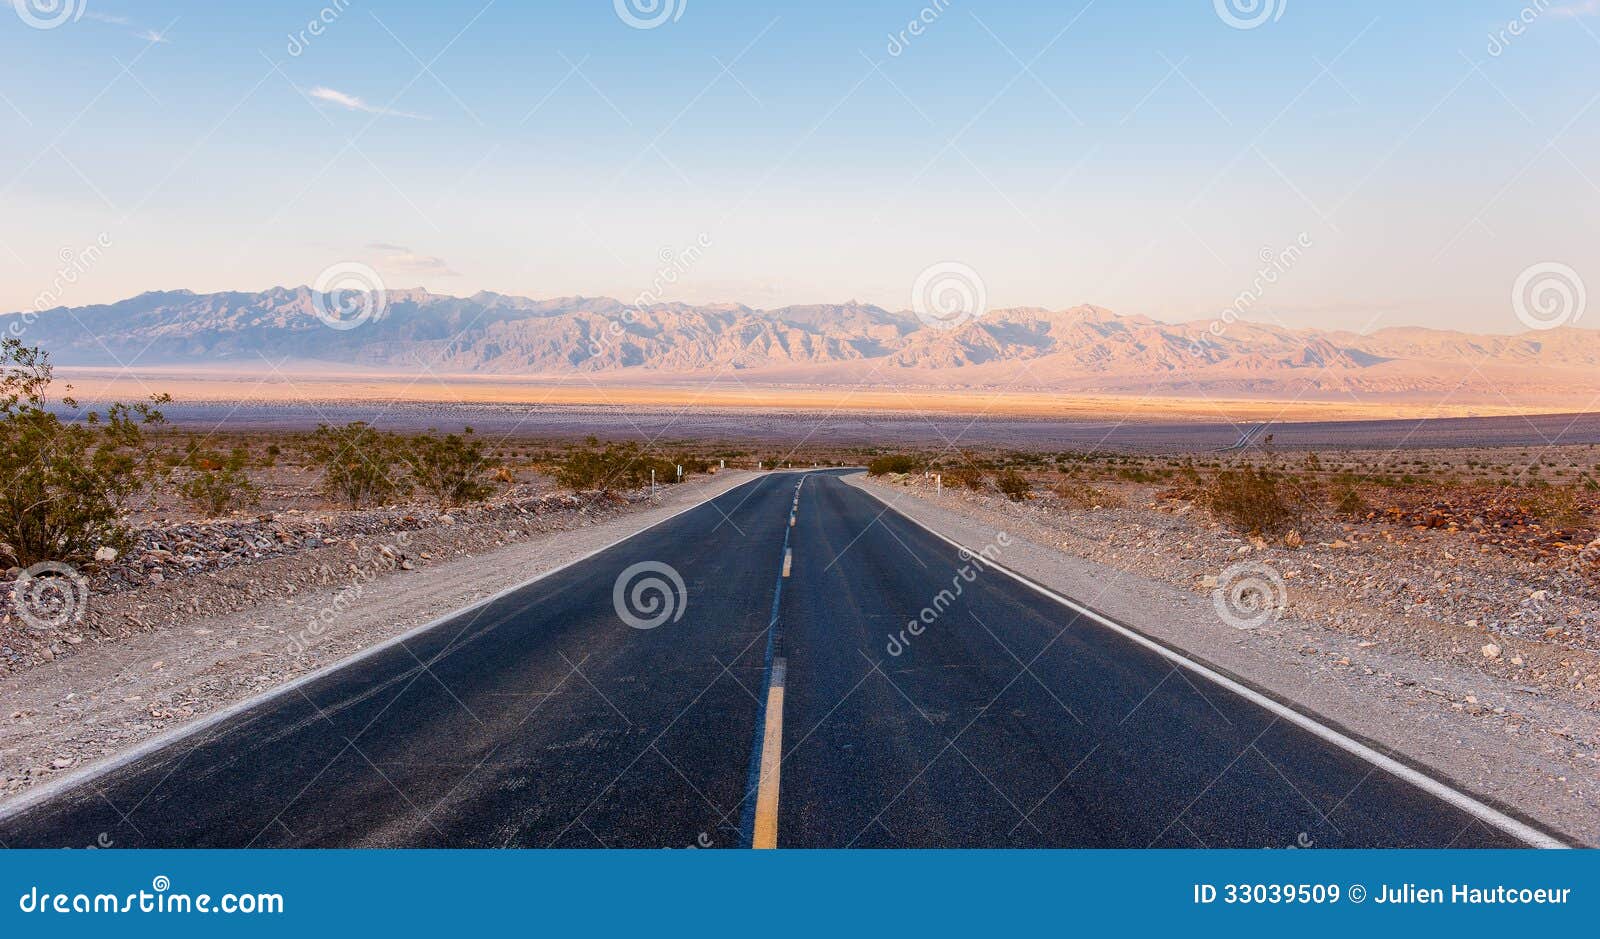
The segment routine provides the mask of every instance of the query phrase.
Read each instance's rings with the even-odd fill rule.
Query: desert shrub
[[[874,476],[879,476],[891,473],[899,473],[903,474],[917,472],[922,469],[922,463],[915,457],[903,454],[894,454],[876,457],[867,464],[868,474]]]
[[[44,560],[80,562],[90,559],[98,546],[125,546],[128,534],[119,521],[125,502],[156,474],[160,464],[146,444],[141,428],[164,422],[157,406],[171,400],[167,395],[153,395],[148,401],[129,405],[114,403],[103,412],[82,412],[78,420],[63,420],[58,410],[76,417],[80,405],[67,394],[59,398],[59,408],[52,410],[47,395],[53,379],[47,353],[9,336],[0,341],[0,480],[0,554],[25,567]]]
[[[944,485],[955,487],[963,487],[972,491],[980,491],[984,489],[986,476],[982,471],[972,467],[963,466],[950,469],[942,474]]]
[[[195,444],[191,444],[183,462],[191,471],[190,476],[179,485],[178,490],[185,501],[208,517],[217,517],[237,507],[253,504],[257,501],[257,491],[244,472],[250,461],[249,450],[243,447],[235,447],[227,456],[215,451],[201,449]]]
[[[1192,458],[1187,458],[1177,467],[1174,488],[1180,496],[1192,500],[1199,499],[1203,495],[1205,484]]]
[[[550,469],[559,484],[573,490],[609,490],[615,488],[633,488],[649,484],[652,469],[658,485],[675,482],[676,463],[643,453],[636,443],[601,445],[592,437],[585,446],[573,448],[551,462]]]
[[[1070,506],[1078,509],[1111,508],[1120,507],[1126,504],[1125,499],[1118,493],[1112,490],[1100,489],[1086,483],[1071,481],[1062,481],[1053,486],[1053,492]]]
[[[1356,486],[1349,482],[1342,482],[1335,486],[1332,493],[1332,503],[1335,511],[1342,515],[1354,518],[1364,517],[1369,511],[1368,504]]]
[[[1024,476],[1013,469],[1008,468],[997,475],[996,480],[997,487],[1009,500],[1020,502],[1027,498],[1033,488],[1030,481]]]
[[[1158,481],[1163,477],[1159,474],[1150,472],[1140,467],[1118,469],[1116,477],[1129,481],[1141,483],[1150,483]]]
[[[1542,488],[1530,498],[1523,501],[1523,508],[1545,527],[1557,529],[1576,529],[1588,527],[1589,519],[1574,490],[1566,487]]]
[[[403,458],[409,468],[412,482],[436,503],[441,510],[460,504],[481,501],[493,493],[493,486],[483,480],[486,460],[482,443],[474,437],[470,426],[461,434],[436,435],[433,431],[413,436],[407,441]]]
[[[381,433],[365,422],[355,421],[339,428],[321,424],[311,436],[307,450],[308,460],[324,472],[324,490],[331,496],[345,502],[353,509],[366,504],[381,504],[394,501],[409,492],[410,484],[399,470],[399,442],[393,434]]]
[[[1241,469],[1221,471],[1213,478],[1204,493],[1204,501],[1209,510],[1232,528],[1247,533],[1270,534],[1285,530],[1303,516],[1303,495],[1292,481],[1273,471],[1247,466]]]
[[[711,460],[691,455],[681,454],[668,458],[667,462],[674,464],[674,471],[677,466],[682,466],[685,477],[694,474],[705,474],[711,471],[714,465]]]

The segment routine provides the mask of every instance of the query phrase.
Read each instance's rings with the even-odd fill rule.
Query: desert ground
[[[1049,393],[992,386],[942,391],[883,380],[831,386],[746,383],[734,372],[705,377],[629,382],[583,376],[537,378],[419,373],[285,371],[246,365],[235,371],[167,367],[129,370],[59,367],[58,376],[88,401],[135,397],[158,389],[191,404],[313,407],[352,402],[399,409],[450,406],[542,409],[626,408],[632,413],[643,410],[778,411],[974,416],[1091,421],[1347,421],[1538,414],[1551,408],[1497,402],[1458,403],[1437,398],[1363,400],[1357,395],[1340,395],[1336,400],[1182,396],[1152,390],[1150,394]]]
[[[1438,446],[1288,449],[1279,438],[1228,451],[1024,450],[997,446],[952,448],[935,438],[916,448],[816,443],[800,449],[681,443],[664,456],[702,471],[680,487],[572,491],[555,477],[564,460],[594,444],[482,433],[490,491],[480,503],[444,508],[414,498],[351,509],[327,493],[301,431],[207,431],[178,424],[151,436],[171,470],[128,507],[129,549],[85,566],[90,600],[80,619],[52,632],[34,629],[0,596],[0,792],[19,792],[401,631],[423,614],[441,613],[506,585],[575,544],[639,523],[666,504],[745,479],[760,466],[860,465],[890,457],[916,468],[873,476],[872,487],[1019,532],[1054,553],[1056,568],[1080,565],[1204,601],[1231,564],[1270,563],[1288,585],[1287,621],[1315,624],[1317,638],[1273,624],[1240,638],[1277,667],[1314,668],[1405,693],[1426,720],[1427,738],[1445,740],[1459,723],[1515,738],[1527,752],[1525,770],[1562,789],[1562,823],[1598,798],[1588,785],[1600,747],[1600,444],[1545,445],[1525,424],[1526,446],[1474,446],[1460,433]],[[1258,532],[1218,512],[1205,495],[1220,475],[1248,468],[1278,473],[1295,505],[1286,525]],[[178,494],[194,449],[246,453],[251,497],[213,517]],[[398,614],[386,597],[421,598]],[[1426,424],[1412,439],[1434,439]]]

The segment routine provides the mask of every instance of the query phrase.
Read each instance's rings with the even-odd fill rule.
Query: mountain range
[[[953,329],[933,328],[911,314],[853,302],[762,310],[741,305],[664,303],[638,309],[610,298],[575,297],[540,300],[482,292],[469,297],[443,296],[420,289],[389,291],[382,315],[351,329],[333,329],[319,319],[310,287],[202,294],[182,290],[146,293],[121,302],[0,317],[0,329],[47,349],[58,366],[224,366],[246,370],[272,362],[276,367],[539,377],[585,373],[598,380],[659,381],[726,375],[763,384],[843,385],[867,381],[897,387],[1259,397],[1419,399],[1530,403],[1587,410],[1600,392],[1600,330],[1565,327],[1510,336],[1408,327],[1385,328],[1369,333],[1290,328],[1246,321],[1168,323],[1088,305],[1062,310],[1000,308]]]

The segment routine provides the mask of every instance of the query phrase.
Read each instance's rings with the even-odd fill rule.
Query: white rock
[[[1499,645],[1492,643],[1488,643],[1483,646],[1480,651],[1484,658],[1489,659],[1495,659],[1500,657],[1502,653],[1502,649]]]
[[[110,562],[115,561],[118,556],[118,551],[114,548],[107,546],[102,546],[94,551],[94,560],[101,562]]]

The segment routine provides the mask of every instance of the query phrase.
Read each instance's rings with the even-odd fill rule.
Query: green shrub
[[[482,443],[472,436],[473,432],[469,426],[461,435],[451,434],[440,437],[433,432],[412,436],[407,443],[403,458],[410,470],[412,482],[435,502],[441,510],[460,504],[482,501],[494,492],[493,486],[483,480],[487,462]]]
[[[874,477],[892,473],[906,474],[920,471],[924,468],[922,462],[915,457],[903,454],[896,454],[877,457],[867,464],[867,472]]]
[[[128,533],[119,520],[127,500],[155,476],[160,464],[146,444],[141,428],[164,422],[157,406],[171,401],[168,395],[153,395],[144,403],[110,405],[105,412],[83,412],[78,420],[63,420],[47,401],[53,373],[46,353],[8,336],[0,341],[0,480],[0,553],[24,568],[45,559],[73,563],[88,561],[99,546],[124,547]],[[71,396],[61,396],[60,405],[71,417],[80,407]]]
[[[400,443],[394,435],[379,432],[365,422],[357,421],[341,427],[319,426],[310,439],[307,455],[313,465],[321,467],[324,473],[324,490],[331,496],[345,502],[353,509],[366,504],[383,504],[395,501],[409,492],[410,484],[398,469]]]
[[[258,494],[256,488],[249,480],[244,471],[250,460],[249,451],[243,447],[236,447],[226,456],[216,451],[202,450],[191,442],[183,463],[191,470],[191,475],[178,486],[179,493],[189,504],[208,517],[222,516],[233,508],[256,503]]]
[[[576,491],[636,488],[649,484],[654,469],[657,484],[668,484],[676,481],[676,464],[665,459],[644,454],[636,443],[602,445],[591,437],[586,446],[574,448],[552,462],[550,469],[560,485]]]

